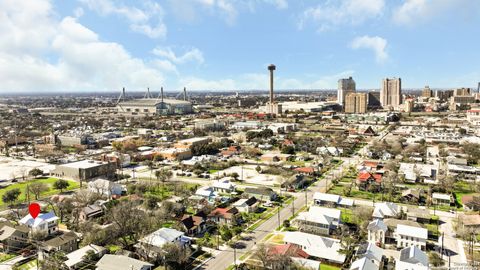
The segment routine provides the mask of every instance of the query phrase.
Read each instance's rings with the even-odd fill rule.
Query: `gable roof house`
[[[388,229],[387,225],[384,223],[382,219],[376,219],[374,220],[368,224],[367,228],[368,232],[368,242],[376,244],[381,244],[379,245],[385,244],[385,239]]]
[[[85,266],[81,263],[86,261],[85,256],[88,252],[92,252],[98,256],[99,257],[101,257],[106,254],[107,251],[106,248],[92,244],[90,244],[81,248],[67,254],[66,253],[67,261],[66,260],[65,263],[69,269],[78,269]]]
[[[0,250],[6,253],[17,252],[24,247],[28,245],[27,241],[29,232],[29,228],[24,225],[16,225],[12,223],[7,221],[8,222],[0,222]]]
[[[228,208],[218,208],[214,209],[211,213],[208,214],[207,218],[208,220],[218,224],[234,224],[241,219],[240,213],[236,207],[232,207]]]
[[[375,206],[372,216],[373,218],[382,219],[386,218],[395,217],[399,214],[401,210],[399,206],[397,204],[390,202],[383,202],[381,203],[377,203]]]
[[[396,270],[428,270],[429,268],[428,258],[426,254],[416,246],[411,246],[405,248],[400,251],[400,258],[396,260],[395,267]]]
[[[147,258],[159,258],[162,253],[162,248],[165,244],[169,243],[185,245],[185,244],[189,243],[189,239],[184,237],[185,233],[175,229],[167,228],[160,228],[160,229],[150,234],[139,240],[139,241],[135,246],[138,252]]]
[[[382,175],[378,173],[372,173],[365,171],[359,173],[356,179],[356,184],[360,190],[375,190],[379,191],[382,180]]]
[[[325,205],[335,207],[339,206],[346,207],[350,207],[354,205],[354,201],[351,199],[346,198],[342,198],[341,196],[334,194],[323,193],[319,192],[315,192],[313,198],[314,204],[320,206]]]
[[[299,246],[304,251],[311,257],[320,259],[320,260],[340,265],[344,263],[346,256],[338,252],[341,248],[340,240],[329,238],[319,236],[301,232],[285,232],[283,240],[285,244],[293,244]]]
[[[231,205],[236,208],[242,213],[251,213],[256,211],[258,207],[259,203],[259,201],[253,196],[249,197],[251,198],[245,199],[241,199]]]
[[[243,194],[249,195],[250,196],[254,196],[261,201],[269,200],[272,201],[276,200],[277,196],[277,194],[273,189],[266,187],[260,187],[256,188],[246,187]]]
[[[85,221],[98,217],[102,216],[104,214],[104,210],[103,207],[96,204],[91,204],[93,205],[88,205],[81,210],[79,214],[79,217],[80,221]]]
[[[96,264],[97,267],[96,270],[149,270],[153,269],[153,264],[146,262],[134,259],[126,256],[120,255],[105,254]]]
[[[212,187],[213,191],[223,193],[230,193],[235,191],[236,187],[236,185],[231,182],[227,179],[221,179],[217,181],[215,181],[212,185]]]
[[[184,215],[180,222],[180,224],[185,230],[187,235],[195,235],[203,233],[206,229],[207,228],[206,223],[204,217],[196,215]]]
[[[58,220],[59,218],[55,215],[53,211],[46,213],[42,213],[37,216],[37,218],[34,218],[29,214],[22,218],[18,223],[23,224],[32,229],[33,233],[41,233],[47,235],[51,235],[57,233],[58,229]]]
[[[396,230],[394,234],[396,235],[397,247],[401,248],[405,247],[414,246],[419,248],[422,250],[426,250],[426,244],[428,237],[428,230],[424,228],[415,227],[401,224],[398,224]]]
[[[361,244],[357,250],[356,255],[359,258],[365,258],[373,263],[377,266],[377,268],[381,267],[383,262],[385,250],[382,248],[373,243],[367,243],[369,242]]]
[[[117,197],[121,196],[124,190],[124,189],[120,184],[104,179],[98,179],[94,181],[89,181],[88,186],[89,191],[95,193],[108,197],[108,198],[113,197]]]
[[[312,233],[318,235],[329,235],[338,227],[341,220],[341,211],[336,209],[322,207],[316,206],[311,206],[308,212],[300,212],[293,222],[298,227],[300,231],[308,233]]]
[[[47,256],[51,253],[61,251],[68,253],[78,249],[78,243],[80,238],[73,230],[68,232],[63,232],[59,235],[48,239],[42,242],[39,247],[41,251],[40,257]]]

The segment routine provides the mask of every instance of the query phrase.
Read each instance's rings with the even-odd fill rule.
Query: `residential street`
[[[241,256],[251,250],[257,242],[259,242],[263,239],[270,233],[274,232],[279,225],[278,219],[278,215],[274,215],[262,224],[250,234],[252,240],[246,241],[239,241],[246,245],[246,248],[236,250],[236,254],[233,249],[228,247],[227,249],[221,251],[204,264],[198,267],[197,269],[210,269],[214,270],[226,268],[233,263],[236,255],[237,262],[238,263]],[[292,206],[293,204],[295,211],[306,205],[305,194],[303,191],[298,193],[292,193],[295,197],[294,201],[282,209],[280,213],[280,223],[287,219],[293,215]],[[324,192],[327,183],[325,179],[321,179],[309,188],[307,192],[307,202],[310,203],[315,192]],[[332,174],[338,175],[353,162],[348,160],[326,175]]]

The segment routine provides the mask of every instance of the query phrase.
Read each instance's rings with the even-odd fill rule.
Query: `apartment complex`
[[[350,93],[346,96],[345,101],[345,112],[348,113],[366,113],[367,111],[368,99],[368,93]]]
[[[381,106],[385,108],[388,107],[398,107],[402,102],[401,79],[399,78],[387,78],[383,79],[382,84],[380,95]]]

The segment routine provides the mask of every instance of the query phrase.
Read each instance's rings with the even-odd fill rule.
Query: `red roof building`
[[[272,247],[268,250],[268,254],[271,255],[278,255],[294,257],[307,258],[310,256],[298,246],[290,243],[289,244],[277,245]]]

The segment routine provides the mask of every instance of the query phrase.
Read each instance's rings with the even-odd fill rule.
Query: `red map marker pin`
[[[29,212],[30,214],[34,219],[39,215],[40,211],[40,205],[37,203],[31,203],[29,206]]]

